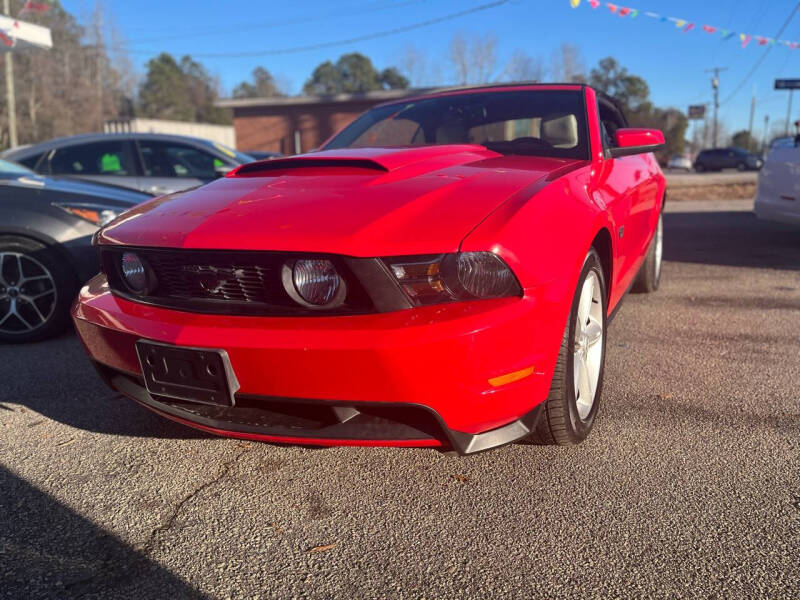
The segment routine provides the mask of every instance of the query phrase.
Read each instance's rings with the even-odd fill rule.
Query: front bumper
[[[547,395],[566,317],[544,294],[526,293],[525,297],[444,305],[381,314],[338,317],[251,317],[195,314],[144,305],[113,296],[101,274],[85,286],[72,310],[77,332],[104,378],[113,388],[169,418],[222,435],[291,443],[429,446],[448,445],[465,454],[524,437],[535,424],[539,405]],[[144,387],[134,343],[140,338],[178,346],[225,349],[240,385],[235,408],[202,406],[150,395]],[[533,366],[532,375],[494,388],[488,380]]]

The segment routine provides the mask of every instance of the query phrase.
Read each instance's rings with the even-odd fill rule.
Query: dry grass
[[[756,183],[732,183],[730,184],[718,184],[691,186],[668,186],[667,196],[669,202],[687,200],[708,200],[731,199],[750,199],[755,197],[756,191]]]

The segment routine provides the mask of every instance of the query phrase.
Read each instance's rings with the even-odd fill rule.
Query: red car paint
[[[445,145],[410,148],[365,148],[322,151],[300,157],[272,160],[268,172],[249,172],[246,166],[215,182],[198,189],[159,198],[138,206],[98,233],[100,247],[128,246],[161,248],[322,252],[357,258],[488,250],[502,257],[521,283],[522,297],[457,302],[383,313],[340,316],[231,316],[181,311],[135,302],[112,293],[102,273],[85,286],[72,310],[77,330],[93,361],[124,374],[142,375],[134,345],[138,339],[227,351],[243,395],[360,403],[414,404],[432,410],[448,430],[475,435],[508,425],[534,409],[547,395],[571,302],[586,252],[599,240],[611,247],[608,310],[613,311],[642,264],[664,199],[665,180],[652,153],[612,158],[603,147],[595,91],[589,87],[528,85],[479,90],[579,90],[585,96],[590,154],[589,160],[502,155],[477,145]],[[168,417],[218,434],[291,443],[389,445],[436,445],[443,440],[322,438],[303,434],[279,436],[228,430],[150,407]],[[652,144],[661,133],[648,130],[619,130],[619,146]],[[533,374],[503,386],[491,387],[489,379],[533,366]],[[469,94],[469,89],[440,94]]]

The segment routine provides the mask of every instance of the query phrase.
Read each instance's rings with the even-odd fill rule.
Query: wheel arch
[[[69,252],[57,241],[39,232],[25,231],[21,232],[13,228],[9,229],[0,229],[0,241],[4,238],[14,238],[39,244],[45,248],[53,251],[71,270],[71,276],[77,284],[80,279],[78,268]]]
[[[602,227],[596,234],[593,239],[591,245],[597,252],[600,258],[601,263],[606,284],[606,301],[610,302],[612,286],[613,286],[613,253],[612,238],[610,232],[606,227]]]

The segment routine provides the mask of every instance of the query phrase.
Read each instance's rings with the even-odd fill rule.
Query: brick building
[[[237,149],[243,151],[258,150],[292,154],[309,151],[315,148],[366,110],[380,103],[421,93],[426,90],[414,89],[410,90],[385,90],[362,93],[312,97],[308,96],[261,98],[224,99],[217,102],[218,106],[232,109]]]

